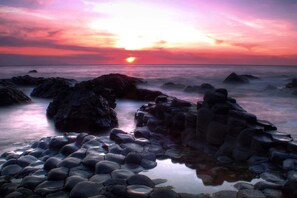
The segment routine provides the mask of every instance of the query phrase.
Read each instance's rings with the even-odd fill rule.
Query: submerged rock
[[[6,106],[16,104],[26,103],[31,102],[31,99],[27,96],[21,91],[17,89],[12,87],[8,87],[0,86],[0,106]]]
[[[232,73],[223,81],[224,83],[235,84],[244,84],[249,83],[249,80],[257,79],[259,78],[252,75],[237,75],[237,74],[233,72],[234,73]]]

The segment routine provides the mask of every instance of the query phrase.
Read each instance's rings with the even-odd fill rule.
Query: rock
[[[127,99],[130,99],[142,101],[154,101],[157,97],[161,95],[165,95],[165,94],[159,91],[156,91],[144,89],[137,88],[139,89],[136,89],[136,93],[129,98]]]
[[[248,183],[243,182],[239,182],[234,185],[234,186],[237,190],[246,189],[252,189],[255,187],[253,185]]]
[[[137,152],[141,153],[143,150],[144,149],[143,146],[139,145],[140,144],[130,143],[124,143],[126,144],[121,144],[121,146],[123,149],[123,150],[122,154],[126,154],[125,155],[131,152]]]
[[[38,71],[36,70],[29,70],[28,73],[38,73]]]
[[[212,112],[209,109],[205,108],[200,108],[197,112],[197,127],[196,132],[197,136],[202,137],[202,138],[206,137],[207,131],[209,124],[213,118],[214,116]]]
[[[154,191],[150,194],[150,198],[158,198],[162,197],[171,198],[179,198],[179,195],[175,192],[173,190],[164,188],[159,188],[161,189],[154,189]]]
[[[239,147],[246,148],[250,148],[251,146],[252,140],[255,133],[256,133],[255,130],[249,128],[245,128],[247,129],[242,130],[237,137],[236,144]]]
[[[276,183],[276,184],[280,184],[284,183],[284,179],[283,178],[280,174],[281,173],[275,172],[265,172],[261,174],[260,177],[265,180],[269,182]]]
[[[4,197],[7,198],[22,198],[23,197],[22,193],[15,191],[17,192],[13,192],[9,194],[6,196]]]
[[[107,101],[103,96],[97,95],[92,91],[77,91],[73,89],[68,89],[68,91],[63,92],[56,97],[54,99],[49,105],[47,111],[47,115],[54,120],[55,126],[58,130],[65,131],[72,131],[81,132],[85,131],[94,132],[99,132],[106,129],[114,127],[117,125],[117,120],[115,111],[110,107]]]
[[[273,141],[270,136],[263,134],[261,135],[255,135],[252,140],[251,145],[251,150],[260,155],[264,155],[263,156],[267,155],[267,154],[269,150],[273,144]]]
[[[179,84],[171,82],[168,82],[164,83],[161,87],[165,89],[184,89],[185,87],[185,85],[181,84]]]
[[[64,145],[60,151],[61,153],[65,155],[69,155],[75,152],[79,149],[77,145],[75,143],[72,143]]]
[[[137,127],[134,131],[134,136],[137,138],[145,138],[149,139],[150,137],[150,133],[151,133],[149,129],[146,127]]]
[[[44,82],[47,79],[40,77],[32,77],[28,75],[24,75],[26,76],[22,76],[12,77],[11,80],[12,82],[17,85],[28,86],[35,86],[40,84]]]
[[[226,125],[220,123],[215,121],[213,121],[209,123],[207,131],[206,138],[208,144],[213,145],[219,146],[222,145],[225,139],[225,134],[226,136],[227,129]]]
[[[0,106],[6,106],[16,104],[27,103],[31,102],[31,99],[27,96],[21,91],[15,88],[11,87],[6,87],[0,86]]]
[[[186,92],[190,92],[201,93],[205,93],[206,91],[213,90],[216,88],[210,84],[206,83],[204,83],[199,86],[188,86],[183,90]]]
[[[284,197],[284,195],[282,191],[281,190],[269,189],[265,189],[262,191],[266,198],[280,198]]]
[[[78,176],[86,178],[89,178],[94,174],[93,171],[86,167],[82,165],[79,165],[79,166],[72,168],[71,168],[69,172],[69,176]]]
[[[51,193],[46,196],[46,198],[69,198],[69,193],[65,191],[59,191],[57,192]]]
[[[48,179],[51,180],[62,180],[68,177],[68,173],[69,169],[68,168],[60,167],[59,168],[55,168],[50,170],[48,174]]]
[[[286,84],[286,88],[297,88],[297,78],[295,78],[291,80],[292,81]]]
[[[51,99],[57,96],[62,92],[66,91],[71,85],[72,81],[67,79],[61,78],[48,78],[47,80],[35,87],[31,93],[31,97],[32,96],[40,98],[47,98]]]
[[[79,176],[71,176],[67,178],[65,184],[65,189],[69,190],[70,192],[74,187],[75,185],[83,181],[87,181],[87,179]]]
[[[260,190],[269,189],[282,190],[283,185],[282,184],[278,184],[265,181],[259,181],[261,182],[257,182],[254,186],[255,189]]]
[[[138,164],[138,165],[140,164],[142,160],[142,156],[138,153],[134,152],[130,152],[130,154],[129,152],[125,159],[125,163],[128,164]]]
[[[232,73],[222,82],[232,84],[244,84],[249,83],[248,77],[247,79],[246,77],[241,75],[239,75],[235,74],[237,73]]]
[[[244,148],[236,147],[233,151],[232,155],[234,160],[237,162],[244,162],[249,159],[250,155],[251,157],[253,153],[250,149]]]
[[[24,177],[20,185],[21,186],[25,188],[27,188],[33,190],[34,190],[36,186],[37,186],[46,180],[45,179],[44,177],[34,176],[27,176],[25,177]]]
[[[161,95],[159,96],[155,99],[155,103],[157,104],[161,103],[165,103],[169,100],[167,100],[167,96],[165,95]]]
[[[237,194],[237,198],[265,198],[265,196],[261,191],[252,189],[241,189],[243,190],[239,190]]]
[[[138,174],[131,176],[127,181],[128,185],[143,185],[153,188],[155,187],[155,183],[148,177],[144,175]]]
[[[213,193],[212,198],[236,198],[237,192],[235,191],[227,190],[224,190],[220,191]]]
[[[80,165],[81,161],[80,159],[72,157],[68,157],[66,158],[59,163],[58,166],[59,167],[73,168]]]
[[[82,164],[83,164],[88,167],[92,169],[93,170],[95,169],[95,165],[99,162],[104,160],[104,156],[103,155],[95,154],[89,154],[83,159]]]
[[[1,173],[1,175],[6,176],[14,176],[18,174],[22,171],[22,167],[16,164],[11,164],[13,165],[4,166],[6,167],[2,168]]]
[[[83,181],[79,183],[71,190],[69,198],[87,198],[101,194],[100,193],[101,188],[96,184],[96,183],[88,181]]]
[[[193,105],[189,102],[184,100],[179,100],[181,99],[174,98],[171,103],[171,107],[180,107],[178,108],[183,107],[189,107]]]
[[[64,145],[68,143],[68,139],[64,136],[56,136],[52,138],[51,139],[49,143],[48,147],[53,150],[60,150]]]
[[[120,154],[109,153],[105,155],[105,160],[111,161],[115,162],[119,164],[123,164],[125,159],[125,156]]]
[[[128,197],[137,198],[143,198],[148,197],[153,190],[152,188],[142,185],[128,185],[127,188]]]
[[[98,174],[106,174],[110,173],[115,170],[120,168],[120,165],[114,162],[109,161],[105,160],[104,160],[102,161],[101,161],[96,164],[95,173]]]
[[[119,170],[115,170],[111,172],[111,177],[114,179],[127,179],[135,174],[132,172],[133,171],[122,169],[117,169]]]
[[[283,187],[283,191],[289,198],[293,198],[297,197],[297,179],[291,179],[287,181],[286,182]]]
[[[60,180],[56,181],[45,181],[37,186],[34,191],[44,197],[45,195],[58,191],[58,190],[62,190],[64,185],[64,181],[63,180]]]
[[[96,183],[100,185],[109,180],[110,178],[111,180],[111,175],[109,174],[96,174],[90,178],[90,179],[88,180]]]
[[[57,168],[58,165],[61,161],[62,160],[56,157],[51,157],[47,159],[44,165],[44,169],[48,171],[54,168]]]

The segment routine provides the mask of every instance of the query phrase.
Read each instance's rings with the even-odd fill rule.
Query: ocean
[[[163,91],[166,94],[190,101],[195,103],[203,99],[203,93],[192,93],[184,92],[183,89],[167,89],[161,87],[165,82],[172,82],[189,86],[199,85],[203,83],[209,83],[217,88],[226,88],[229,92],[229,96],[234,97],[241,106],[249,112],[254,114],[260,119],[268,120],[277,126],[279,131],[290,133],[297,140],[297,95],[293,95],[291,90],[286,89],[285,86],[292,78],[297,77],[297,67],[293,66],[264,66],[234,65],[230,66],[224,65],[79,65],[66,65],[64,66],[10,66],[0,67],[0,78],[10,78],[14,76],[27,75],[29,71],[35,69],[39,73],[30,73],[31,76],[38,77],[61,77],[74,79],[80,81],[91,79],[104,74],[115,73],[125,74],[131,76],[142,78],[147,82],[140,87]],[[0,108],[0,153],[16,149],[42,137],[61,134],[55,129],[52,121],[47,119],[46,114],[46,108],[51,100],[44,99],[32,98],[33,103]],[[131,133],[135,125],[134,120],[134,112],[145,102],[139,102],[124,100],[118,100],[116,110],[119,121],[119,128]],[[223,81],[232,71],[238,74],[251,74],[260,78],[257,80],[251,80],[249,84],[237,85],[224,84]],[[178,169],[185,172],[180,179],[185,179],[187,174],[189,178],[196,177],[192,175],[193,170],[183,167]],[[164,166],[164,170],[171,166],[173,169],[177,165],[167,162],[159,162],[158,168],[160,169]],[[28,95],[32,92],[33,87],[18,87]],[[196,190],[195,182],[190,182]],[[227,189],[226,185],[220,188]],[[178,179],[168,181],[179,181]],[[213,190],[205,190],[208,192]]]

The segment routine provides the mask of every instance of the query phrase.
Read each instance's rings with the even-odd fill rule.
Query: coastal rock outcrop
[[[249,79],[250,80],[260,79],[257,77],[252,75],[246,74],[248,75],[239,75],[233,72],[234,73],[232,73],[228,76],[226,78],[223,82],[225,83],[234,84],[244,84],[249,83]]]
[[[21,91],[15,88],[8,86],[0,86],[0,106],[5,106],[10,105],[23,103],[27,103],[31,101],[32,100]]]
[[[188,86],[183,90],[186,92],[202,93],[205,93],[206,91],[210,91],[215,89],[215,87],[208,83],[202,83],[201,85],[197,86],[198,85],[194,86],[196,85],[192,86]]]
[[[286,84],[286,88],[297,88],[297,78],[295,78],[291,80],[292,81]]]
[[[47,115],[54,120],[55,126],[58,130],[63,131],[73,131],[80,132],[84,131],[93,132],[98,132],[117,126],[117,120],[115,111],[110,107],[108,101],[103,97],[97,94],[92,91],[86,90],[76,90],[73,88],[71,88],[59,94],[49,105],[47,111]]]
[[[62,78],[49,78],[44,81],[44,82],[40,84],[32,90],[31,96],[42,98],[52,98],[56,97],[59,93],[66,91],[71,85],[73,82],[73,80],[66,79]]]
[[[46,78],[40,77],[34,77],[27,75],[23,76],[12,77],[11,79],[10,79],[12,83],[16,84],[14,85],[30,86],[34,86],[38,85],[42,83],[46,80]]]

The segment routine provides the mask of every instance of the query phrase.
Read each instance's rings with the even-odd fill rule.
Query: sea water
[[[291,66],[252,66],[234,65],[230,66],[224,65],[79,65],[66,65],[64,66],[10,66],[0,67],[0,78],[10,78],[14,76],[27,75],[29,71],[35,69],[39,73],[30,73],[31,76],[38,77],[61,77],[73,79],[79,81],[88,80],[104,74],[115,73],[120,73],[139,78],[143,78],[146,82],[142,87],[154,90],[160,90],[166,94],[190,101],[195,103],[204,99],[202,93],[189,93],[185,92],[181,89],[165,89],[161,86],[167,82],[172,82],[192,86],[204,83],[209,83],[218,88],[225,88],[229,91],[229,95],[235,98],[240,105],[249,112],[254,114],[260,119],[264,119],[270,121],[276,125],[279,131],[290,133],[297,140],[297,96],[292,94],[292,92],[284,87],[292,78],[297,77],[297,67]],[[54,128],[53,122],[46,117],[46,109],[51,100],[44,99],[40,99],[32,97],[32,103],[7,107],[0,107],[0,153],[18,148],[42,137],[62,134]],[[194,189],[198,186],[203,187],[205,192],[212,192],[221,189],[228,189],[232,188],[230,183],[225,183],[219,187],[206,188],[201,184],[201,180],[192,174],[193,170],[188,168],[182,164],[174,164],[169,161],[158,161],[158,167],[145,173],[152,176],[164,173],[163,177],[169,179],[166,184],[174,186],[179,192],[187,191],[187,188]],[[128,132],[132,132],[135,126],[134,117],[135,111],[144,103],[126,100],[118,100],[116,110],[119,121],[119,127]],[[251,80],[250,83],[243,85],[236,85],[224,84],[223,81],[232,72],[239,74],[250,74],[259,77],[259,80]],[[172,176],[165,175],[168,169],[178,169],[179,174]],[[29,96],[34,87],[18,87]],[[187,178],[184,185],[179,182],[182,178]],[[273,86],[277,89],[267,89],[268,86]]]

